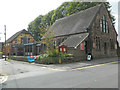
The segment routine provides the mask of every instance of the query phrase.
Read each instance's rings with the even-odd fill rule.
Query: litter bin
[[[92,55],[89,53],[87,56],[87,60],[90,61],[92,60]]]
[[[35,56],[27,56],[28,62],[34,62],[35,60]]]

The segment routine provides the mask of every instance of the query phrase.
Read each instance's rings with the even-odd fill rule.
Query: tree
[[[40,36],[40,31],[38,27],[39,26],[41,21],[43,17],[41,14],[39,17],[38,17],[28,25],[28,30],[31,34],[32,32],[32,34],[37,41],[39,41],[41,37]]]
[[[54,30],[51,29],[50,31],[49,29],[51,25],[49,26],[46,27],[46,28],[43,26],[39,27],[39,28],[41,32],[41,34],[40,34],[42,37],[41,41],[39,42],[45,45],[47,49],[46,50],[47,52],[51,52],[55,49],[54,46],[55,46],[54,43],[56,40],[54,37],[55,37],[55,33]]]

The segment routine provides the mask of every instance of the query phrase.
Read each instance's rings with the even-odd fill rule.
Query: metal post
[[[1,36],[0,39],[1,41]],[[0,34],[2,34],[1,32]]]
[[[5,33],[4,31],[5,39],[5,62],[6,60],[6,25],[4,25],[4,27]]]

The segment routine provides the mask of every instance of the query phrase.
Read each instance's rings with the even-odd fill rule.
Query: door
[[[106,56],[107,52],[107,43],[105,41],[104,46],[104,53]]]
[[[85,52],[87,55],[88,51],[88,43],[89,42],[85,41]]]

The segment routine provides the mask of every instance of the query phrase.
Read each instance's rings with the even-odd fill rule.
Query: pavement
[[[111,62],[115,62],[119,60],[118,59],[117,57],[113,58],[99,59],[96,60],[86,61],[84,61],[78,62],[66,64],[49,64],[51,65],[39,64],[31,63],[19,61],[10,60],[8,61],[4,61],[4,59],[0,59],[0,84],[5,82],[7,79],[11,79],[12,78],[8,78],[8,76],[14,78],[15,78],[23,76],[25,77],[25,74],[23,73],[26,73],[26,78],[29,74],[29,77],[31,74],[31,76],[36,74],[40,74],[38,71],[41,71],[41,74],[42,74],[47,73],[53,71],[51,72],[58,71],[71,71],[79,69],[85,67],[93,66],[95,65],[107,63]],[[16,76],[17,74],[17,77]]]
[[[109,58],[99,59],[88,61],[84,60],[86,61],[74,62],[76,63],[62,64],[56,64],[46,65],[42,65],[41,63],[42,66],[50,69],[62,71],[70,71],[74,69],[79,68],[90,66],[101,64],[112,62],[114,62],[118,61],[118,57],[113,57],[115,58]],[[37,63],[36,65],[38,65]]]

